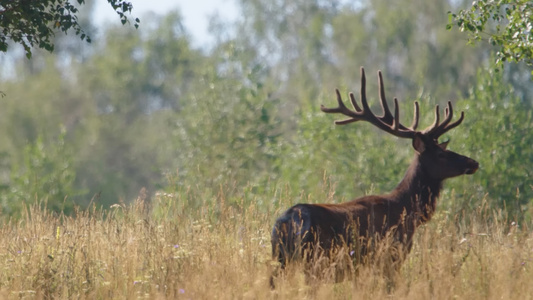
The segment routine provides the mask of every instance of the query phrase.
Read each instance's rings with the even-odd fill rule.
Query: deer
[[[414,101],[414,115],[412,125],[407,127],[400,123],[398,100],[394,97],[394,115],[389,109],[385,95],[382,72],[378,71],[379,98],[383,114],[377,117],[369,107],[366,96],[366,81],[364,70],[361,66],[360,106],[352,93],[348,93],[353,109],[347,108],[337,88],[336,93],[338,108],[327,108],[321,105],[321,111],[330,114],[339,114],[349,118],[335,121],[335,125],[345,125],[360,121],[367,121],[379,129],[399,138],[410,139],[415,153],[414,157],[402,180],[391,192],[381,195],[367,195],[348,202],[321,204],[297,204],[289,208],[276,220],[271,234],[272,258],[278,263],[278,268],[271,277],[271,287],[274,288],[274,278],[291,262],[297,260],[307,262],[308,267],[321,256],[332,258],[336,249],[344,247],[352,257],[351,262],[369,263],[374,246],[387,237],[392,239],[395,250],[391,262],[398,267],[407,254],[411,251],[415,229],[429,221],[436,210],[436,203],[443,186],[443,180],[465,174],[474,174],[479,168],[478,161],[446,149],[449,141],[438,143],[439,136],[460,125],[464,118],[464,111],[454,123],[452,102],[448,101],[443,120],[440,122],[439,105],[435,105],[435,122],[422,131],[417,130],[419,119],[419,103]]]

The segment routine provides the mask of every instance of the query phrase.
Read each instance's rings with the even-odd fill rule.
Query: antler
[[[412,125],[408,128],[399,122],[399,108],[397,98],[394,98],[394,116],[390,111],[385,96],[382,73],[378,70],[379,99],[383,111],[383,115],[379,117],[372,113],[368,105],[366,98],[366,79],[364,69],[365,68],[361,67],[361,88],[360,93],[362,109],[357,103],[353,93],[349,93],[350,101],[354,110],[349,109],[344,103],[338,89],[336,89],[338,107],[334,108],[327,108],[321,105],[321,110],[326,113],[340,113],[350,118],[334,122],[338,125],[343,125],[359,121],[366,121],[387,132],[401,138],[412,138],[416,135],[419,118],[419,105],[417,101],[414,102],[414,116]],[[461,116],[457,121],[450,123],[453,116],[453,108],[451,102],[448,102],[448,106],[445,110],[445,118],[443,122],[439,124],[439,106],[437,105],[435,111],[435,122],[430,126],[420,132],[436,141],[441,135],[457,126],[463,121],[464,113],[461,111]]]
[[[445,110],[445,118],[443,122],[439,125],[439,107],[440,106],[436,105],[435,114],[435,121],[432,125],[425,129],[422,133],[436,141],[443,134],[461,124],[464,118],[464,112],[461,112],[461,115],[459,119],[452,123],[450,123],[453,116],[453,107],[450,101],[448,101],[448,104]]]
[[[379,128],[398,137],[405,138],[413,138],[416,132],[419,118],[419,107],[418,102],[415,101],[414,106],[414,117],[412,125],[408,128],[403,125],[399,122],[399,108],[397,98],[394,98],[394,117],[389,109],[385,96],[383,81],[381,71],[378,71],[378,81],[380,93],[380,101],[383,112],[383,115],[379,117],[372,113],[368,105],[366,98],[366,79],[364,70],[361,66],[361,88],[360,93],[362,108],[360,108],[355,99],[353,93],[349,94],[352,105],[355,110],[351,110],[344,105],[342,98],[338,89],[336,89],[337,99],[339,107],[335,108],[327,108],[321,105],[321,110],[326,113],[340,113],[350,118],[348,119],[334,122],[338,125],[343,125],[358,121],[367,121]]]

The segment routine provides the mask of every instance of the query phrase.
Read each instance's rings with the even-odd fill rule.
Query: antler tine
[[[383,115],[382,119],[386,122],[388,123],[392,123],[391,120],[393,117],[389,109],[386,99],[385,95],[383,79],[381,70],[378,70],[378,77],[379,97],[380,101],[382,109],[383,109]]]
[[[351,91],[349,94],[349,95],[352,105],[354,108],[356,112],[361,112],[362,110],[357,103],[354,95]]]
[[[464,112],[461,112],[461,114],[460,118],[456,121],[450,124],[444,128],[442,132],[441,132],[439,136],[452,129],[456,127],[461,124],[464,118]]]
[[[453,109],[452,105],[450,101],[449,100],[446,108],[445,111],[445,120],[443,121],[439,127],[445,128],[449,122],[450,122],[453,117]]]
[[[394,98],[394,114],[393,125],[393,129],[396,131],[398,131],[399,125],[399,107],[397,98]],[[387,112],[385,112],[385,116],[387,113]],[[387,110],[388,111],[388,107]],[[386,107],[386,104],[385,105]],[[389,113],[390,115],[390,112]]]
[[[366,97],[366,78],[365,74],[364,69],[363,67],[360,68],[361,80],[360,95],[362,107],[362,109],[365,113],[366,111],[370,112],[370,109],[367,102]]]
[[[439,124],[439,112],[438,105],[436,105],[435,122],[429,127],[423,131],[424,134],[430,137],[434,140],[437,140],[441,135],[455,127],[459,125],[463,120],[464,116],[464,112],[461,112],[461,116],[456,122],[450,123],[453,117],[453,106],[449,100],[445,109],[445,118],[442,123]]]
[[[414,111],[413,122],[410,128],[411,130],[415,131],[418,126],[419,118],[419,105],[417,101],[415,101],[414,104]]]
[[[435,131],[435,130],[439,125],[440,117],[439,110],[439,106],[438,103],[435,107],[435,120],[433,124],[426,128],[423,132],[424,134],[429,135],[433,132]]]
[[[453,107],[450,101],[449,100],[447,107],[445,111],[445,120],[438,126],[430,131],[429,134],[434,140],[438,139],[441,135],[455,127],[459,125],[463,120],[464,116],[464,112],[461,112],[461,114],[460,118],[456,121],[452,123],[450,123],[453,117]]]
[[[342,98],[338,89],[336,89],[337,101],[339,106],[335,108],[327,108],[323,105],[321,105],[321,110],[326,113],[344,113],[347,109],[342,100]]]
[[[326,113],[340,113],[349,117],[350,117],[350,119],[335,121],[335,124],[342,125],[354,122],[359,120],[359,115],[355,112],[352,111],[345,106],[343,102],[342,98],[338,89],[336,89],[336,93],[337,97],[338,107],[334,108],[326,108],[325,106],[321,105],[321,110]]]

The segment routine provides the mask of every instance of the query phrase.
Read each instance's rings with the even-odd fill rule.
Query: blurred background
[[[91,204],[103,207],[140,199],[150,201],[157,195],[180,195],[193,210],[221,198],[237,206],[247,201],[259,206],[278,201],[281,195],[296,202],[346,201],[365,194],[390,192],[401,179],[413,155],[409,141],[397,139],[365,123],[334,127],[334,117],[320,112],[319,105],[335,106],[335,87],[346,97],[351,90],[358,94],[361,65],[367,71],[367,94],[375,113],[379,112],[376,71],[382,70],[389,102],[396,96],[400,101],[402,122],[411,123],[413,101],[420,101],[422,128],[432,123],[434,105],[452,101],[456,111],[465,111],[465,121],[443,139],[451,139],[450,149],[480,161],[479,173],[447,181],[439,209],[467,211],[486,204],[511,210],[517,218],[530,218],[533,195],[533,136],[531,67],[524,64],[506,64],[503,70],[493,68],[495,50],[487,41],[469,45],[466,35],[458,30],[447,30],[448,13],[470,6],[470,1],[345,1],[295,0],[149,1],[133,1],[133,15],[141,20],[139,28],[123,26],[106,1],[87,1],[80,13],[80,22],[93,41],[84,43],[76,35],[56,34],[54,53],[35,49],[30,61],[21,46],[15,45],[0,56],[0,190],[0,208],[3,216],[17,216],[26,204],[41,200],[49,209],[71,213],[76,206],[83,208]]]

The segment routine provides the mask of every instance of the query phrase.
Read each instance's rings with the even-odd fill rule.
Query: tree
[[[457,193],[465,193],[464,199],[472,199],[460,204],[461,206],[478,205],[479,199],[483,198],[494,207],[505,207],[518,218],[522,218],[533,201],[533,186],[530,179],[533,173],[528,162],[533,161],[533,137],[530,133],[533,129],[533,115],[530,102],[526,99],[519,97],[513,87],[503,79],[504,74],[480,68],[477,76],[477,80],[468,97],[457,102],[456,106],[465,112],[465,119],[461,127],[470,129],[454,132],[450,135],[457,151],[475,158],[481,165],[479,174],[467,180],[462,180],[462,186],[457,181],[456,186]],[[465,142],[462,146],[459,141]]]
[[[449,23],[446,28],[451,29],[454,25],[464,32],[468,32],[469,36],[469,43],[485,40],[498,48],[496,63],[499,67],[505,61],[509,61],[518,62],[523,61],[528,65],[533,67],[533,3],[529,0],[510,0],[488,1],[483,0],[479,1],[474,1],[470,9],[460,10],[457,14],[449,12]]]
[[[0,52],[6,52],[8,48],[8,41],[12,41],[20,44],[24,47],[27,58],[31,58],[32,53],[31,49],[36,46],[51,52],[54,50],[54,43],[52,39],[57,30],[67,33],[71,29],[83,40],[90,43],[92,38],[86,34],[78,21],[78,15],[79,11],[76,5],[72,2],[68,0],[46,0],[24,1],[14,1],[0,0]],[[129,21],[125,13],[130,13],[133,7],[131,3],[123,0],[108,0],[109,3],[119,16],[123,25]],[[80,5],[85,4],[85,0],[75,0]],[[136,17],[134,25],[137,28],[140,21]]]

